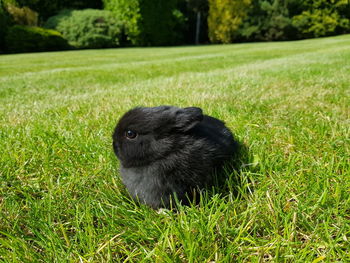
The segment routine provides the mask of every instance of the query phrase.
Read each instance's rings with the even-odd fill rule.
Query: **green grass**
[[[350,122],[350,34],[338,37],[292,42],[165,48],[141,48],[74,51],[0,56],[0,261],[9,262],[262,262],[350,262]],[[199,206],[180,207],[177,213],[168,211],[159,213],[145,206],[140,206],[131,201],[119,177],[117,160],[112,152],[111,135],[118,118],[127,110],[137,105],[154,106],[164,104],[202,107],[205,113],[224,120],[239,140],[247,145],[250,157],[239,171],[231,172],[230,187],[235,193],[204,195]],[[242,178],[241,184],[235,183],[235,175]]]

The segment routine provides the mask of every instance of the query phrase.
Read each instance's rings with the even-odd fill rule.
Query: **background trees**
[[[55,15],[63,9],[74,9],[95,8],[99,9],[102,8],[102,4],[101,0],[83,0],[85,1],[79,0],[15,0],[19,6],[26,6],[30,8],[39,13],[42,20],[45,20],[51,16]]]
[[[347,0],[334,0],[330,1],[320,0],[308,0],[300,2],[302,8],[301,13],[293,17],[293,24],[298,30],[299,37],[305,38],[312,37],[316,37],[339,34],[349,32],[350,24],[349,20],[350,14],[350,2]]]
[[[148,46],[157,45],[181,44],[184,40],[184,30],[185,18],[182,13],[178,8],[179,0],[169,0],[165,1],[161,0],[104,0],[104,4],[105,8],[112,11],[125,25],[125,32],[129,41],[134,45]]]
[[[208,19],[209,37],[210,41],[214,43],[229,43],[233,42],[236,37],[239,28],[243,20],[247,14],[247,8],[251,5],[251,0],[209,0],[209,15]]]
[[[184,19],[183,15],[177,8],[178,0],[169,0],[165,1],[161,0],[139,0],[139,4],[140,16],[139,23],[140,33],[138,37],[138,44],[143,45],[160,45],[181,44],[183,40],[182,28],[184,23]]]
[[[216,0],[209,0],[209,35],[212,42],[227,43],[245,41],[262,41],[287,40],[325,36],[350,32],[350,26],[349,22],[350,14],[350,3],[346,0],[308,0],[304,1],[300,0],[246,0],[242,1]]]
[[[27,34],[38,34],[44,30],[32,30],[24,27],[40,26],[53,29],[70,43],[71,48],[98,48],[122,46],[152,46],[209,43],[227,43],[251,41],[261,41],[288,40],[317,37],[341,34],[350,32],[350,5],[349,0],[182,0],[63,0],[0,0],[0,51],[5,52],[11,50],[15,52],[6,39],[18,42],[15,37],[6,38],[10,28],[16,25],[21,25],[23,30]],[[40,36],[22,38],[22,41],[29,41]],[[101,10],[74,12],[84,9],[105,9]],[[51,22],[60,19],[54,27]],[[20,47],[21,43],[12,43]],[[79,36],[79,40],[71,40]],[[34,45],[23,43],[29,47]],[[43,41],[48,38],[42,36]],[[70,25],[65,27],[61,25]]]
[[[103,0],[103,4],[104,8],[111,11],[117,19],[118,18],[123,24],[123,29],[125,34],[125,38],[133,45],[137,45],[137,38],[140,33],[139,24],[140,17],[139,2],[138,0]]]
[[[238,29],[236,41],[262,41],[281,40],[296,39],[296,29],[292,25],[292,17],[300,12],[300,8],[301,0],[253,0],[247,11],[247,13],[239,29]]]
[[[196,44],[199,44],[200,40],[207,39],[207,37],[203,37],[203,33],[207,35],[208,33],[207,21],[208,17],[208,11],[209,7],[208,0],[186,0],[187,4],[187,8],[190,12],[187,16],[188,16],[189,20],[189,25],[192,25],[192,31],[195,32],[194,35],[194,40]],[[190,22],[191,17],[190,11],[192,11],[195,16],[193,17],[196,18],[191,20]],[[205,21],[204,23],[202,22]]]
[[[5,50],[5,36],[7,32],[7,28],[8,28],[10,22],[10,18],[6,10],[3,2],[1,0],[0,2],[0,53]]]

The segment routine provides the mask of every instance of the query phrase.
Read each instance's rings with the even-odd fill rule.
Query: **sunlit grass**
[[[350,35],[338,37],[292,42],[168,48],[139,48],[77,51],[0,56],[0,262],[104,262],[108,261],[153,262],[259,262],[268,260],[286,262],[337,262],[350,262],[350,169],[349,165],[350,125]],[[125,111],[137,105],[154,106],[163,104],[201,107],[205,113],[224,120],[239,140],[247,145],[250,156],[239,171],[232,172],[229,182],[232,193],[204,195],[199,206],[182,207],[176,212],[158,212],[132,202],[118,177],[118,163],[111,149],[111,134],[118,119]]]

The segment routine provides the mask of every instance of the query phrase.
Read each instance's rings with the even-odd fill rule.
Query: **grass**
[[[0,56],[0,261],[9,262],[263,262],[350,262],[350,127],[349,122],[350,88],[350,35],[336,37],[292,42],[162,48],[137,48],[8,55]],[[239,175],[243,182],[229,184],[233,192],[225,194],[203,195],[199,206],[180,207],[178,212],[164,211],[160,213],[145,206],[140,206],[131,201],[118,175],[118,163],[111,149],[111,135],[118,118],[127,110],[137,105],[152,106],[165,104],[202,107],[205,113],[224,120],[239,140],[247,145],[250,157],[238,171],[232,171],[228,176],[232,179]]]

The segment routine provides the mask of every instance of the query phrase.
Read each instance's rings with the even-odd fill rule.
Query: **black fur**
[[[222,121],[203,114],[201,109],[196,107],[180,108],[169,106],[160,106],[151,108],[135,108],[127,112],[120,120],[115,129],[113,136],[113,147],[116,154],[121,163],[120,170],[122,179],[132,197],[154,208],[168,207],[174,193],[181,202],[186,203],[193,190],[213,184],[213,174],[216,168],[221,167],[225,161],[231,158],[237,148],[232,134]],[[125,133],[129,130],[137,134],[136,138],[129,139]]]

